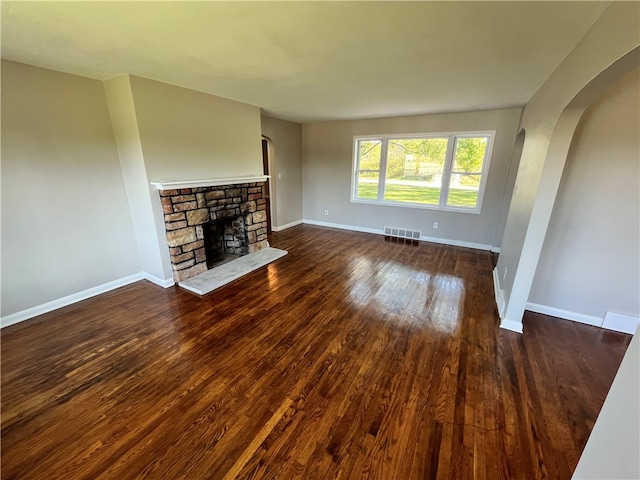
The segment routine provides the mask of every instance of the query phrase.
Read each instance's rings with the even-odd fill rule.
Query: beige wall
[[[11,62],[2,61],[2,70],[2,317],[137,273],[140,269],[132,225],[102,83],[98,81]]]
[[[502,243],[504,232],[515,184],[523,148],[524,144],[525,134],[524,130],[520,130],[514,142],[514,146],[511,154],[511,158],[504,190],[496,232],[496,235],[493,244],[499,247]]]
[[[145,215],[145,225],[138,224],[137,234],[139,250],[148,252],[141,255],[147,276],[158,284],[171,285],[171,269],[164,229],[164,219],[157,190],[148,183],[152,181],[205,180],[263,174],[261,139],[260,109],[256,107],[196,91],[134,76],[128,76],[128,84],[121,88],[123,95],[114,95],[113,107],[118,105],[129,89],[134,111],[128,110],[123,122],[117,122],[123,129],[117,137],[119,147],[123,146],[122,139],[133,138],[139,140],[142,162],[137,153],[120,148],[122,166],[136,164],[136,169],[124,168],[125,178],[129,191],[137,191],[137,196],[130,195],[130,208],[134,215]],[[111,82],[117,83],[119,78],[107,82],[107,91]],[[153,222],[146,221],[152,214]],[[120,90],[113,87],[116,94]]]
[[[502,110],[362,120],[311,123],[303,125],[303,213],[305,220],[325,222],[381,231],[384,226],[394,226],[422,230],[424,236],[488,248],[492,247],[498,226],[501,206],[521,109]],[[352,203],[350,197],[353,154],[353,137],[359,135],[409,133],[426,133],[482,130],[497,130],[481,214],[475,214],[439,211],[435,210]],[[432,224],[437,221],[439,229],[433,229]],[[323,215],[326,207],[330,215]]]
[[[607,310],[640,316],[640,70],[636,69],[615,85],[585,113],[576,132],[566,164],[529,298],[529,302],[580,314],[602,318]]]
[[[524,110],[521,126],[527,131],[516,182],[515,193],[511,202],[496,272],[498,297],[504,298],[504,304],[500,306],[503,327],[518,331],[522,330],[522,317],[529,295],[566,158],[575,128],[584,110],[597,95],[639,63],[636,49],[640,43],[640,31],[637,20],[640,15],[640,4],[633,2],[612,2],[592,27],[533,97]]]
[[[83,292],[102,288],[131,276],[143,277],[165,287],[173,283],[158,192],[148,183],[153,180],[197,180],[262,174],[261,133],[260,111],[257,107],[154,81],[127,75],[103,82],[3,61],[2,148],[2,243],[2,317],[28,318],[29,309],[41,310],[85,296]],[[287,146],[295,151],[294,133],[279,125]],[[283,201],[295,202],[295,182],[292,178],[291,195],[283,195]],[[283,158],[295,171],[295,153]],[[295,216],[295,206],[288,209]]]
[[[152,181],[165,181],[219,178],[262,174],[260,109],[256,107],[192,90],[138,77],[131,76],[130,81],[148,178]]]
[[[272,210],[272,222],[275,229],[302,221],[302,128],[300,124],[262,116],[262,134],[270,140],[272,195],[275,199],[275,211]]]
[[[122,75],[104,82],[104,86],[126,191],[130,213],[132,218],[140,262],[145,278],[161,286],[173,284],[168,248],[165,238],[165,230],[161,205],[159,203],[157,189],[151,185],[147,174],[132,93],[129,75]]]

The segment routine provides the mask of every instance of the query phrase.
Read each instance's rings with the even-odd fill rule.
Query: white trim
[[[640,323],[640,317],[608,311],[605,314],[604,318],[584,314],[530,302],[527,302],[526,309],[533,312],[547,315],[567,320],[629,334],[634,334]]]
[[[272,226],[272,230],[276,232],[279,232],[295,226],[303,224],[303,220],[296,220],[298,221],[291,222],[287,224],[281,226],[275,227],[277,226]]]
[[[503,316],[504,318],[505,308],[506,305],[504,299],[503,291],[500,287],[497,267],[493,269],[492,273],[494,288],[494,292],[496,304],[499,316],[502,320]]]
[[[333,223],[313,220],[307,219],[303,219],[303,223],[313,225],[339,229],[351,231],[355,231],[359,232],[376,234],[380,235],[384,235],[384,231],[381,229],[375,229],[364,227]]]
[[[503,319],[500,324],[500,328],[522,334],[523,332],[523,327],[522,322],[514,320],[508,319]]]
[[[501,248],[499,247],[494,247],[496,246],[492,247],[490,251],[493,253],[497,253],[499,254],[501,250]]]
[[[175,285],[175,280],[172,278],[164,280],[160,278],[142,271],[143,278],[155,284],[164,288],[168,288],[174,285]]]
[[[525,308],[533,312],[547,315],[567,320],[569,320],[593,326],[601,327],[603,323],[603,319],[602,318],[579,313],[552,307],[531,302],[527,302]]]
[[[422,236],[419,240],[434,243],[469,248],[487,251],[491,249],[491,245],[450,239]],[[302,223],[313,225],[341,229],[345,230],[384,235],[384,230],[357,226],[333,223],[307,219],[303,219]]]
[[[450,239],[438,238],[423,236],[422,235],[421,240],[423,241],[454,246],[476,249],[479,250],[490,251],[491,246],[487,244],[482,244],[473,242],[469,242]]]
[[[5,316],[0,319],[0,329],[52,311],[107,292],[144,279],[144,274],[140,272],[135,274],[84,290],[80,292],[57,299],[28,309]]]
[[[252,175],[248,176],[221,178],[197,180],[167,181],[155,181],[149,182],[159,190],[168,190],[188,188],[228,185],[256,182],[262,182],[266,181],[271,177],[268,175]]]
[[[360,204],[384,206],[394,207],[409,208],[428,210],[433,210],[447,212],[470,214],[479,215],[481,212],[474,209],[466,209],[462,207],[448,206],[443,206],[428,204],[423,204],[404,202],[396,202],[388,200],[381,200],[365,199],[351,198],[350,203]]]
[[[607,311],[604,317],[602,327],[603,328],[633,335],[636,333],[640,324],[640,317],[637,316]]]

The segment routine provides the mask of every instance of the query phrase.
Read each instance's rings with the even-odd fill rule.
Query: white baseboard
[[[276,227],[277,226],[272,226],[272,230],[276,232],[279,232],[295,226],[299,225],[303,223],[303,220],[296,220],[298,221],[291,222],[287,224]]]
[[[502,290],[500,287],[498,274],[497,267],[492,271],[493,275],[494,293],[499,316],[502,319],[504,316],[505,304],[504,299],[504,295]]]
[[[607,311],[603,319],[602,328],[613,330],[634,335],[638,329],[640,322],[640,317],[631,315]]]
[[[172,278],[165,280],[145,272],[142,273],[144,279],[145,279],[155,284],[164,288],[168,288],[174,285],[175,285],[175,280]]]
[[[634,335],[640,323],[640,317],[607,311],[604,318],[588,315],[535,303],[527,302],[526,309],[534,312],[556,317],[589,325]]]
[[[437,238],[422,236],[420,240],[435,243],[462,247],[480,250],[489,251],[491,250],[491,246],[487,244],[481,244],[473,242],[460,241],[456,240],[448,239]]]
[[[523,326],[522,322],[505,318],[504,320],[503,318],[500,324],[500,328],[501,328],[515,332],[519,333],[523,333]]]
[[[138,273],[125,277],[70,295],[15,313],[5,316],[0,319],[0,328],[6,327],[72,304],[138,281],[145,278],[144,273]]]
[[[601,327],[603,322],[602,318],[565,310],[530,302],[527,302],[526,309],[536,313],[538,313],[556,317],[581,323],[594,326]]]
[[[501,248],[499,247],[494,247],[496,246],[492,247],[491,247],[490,251],[493,253],[497,253],[499,254],[501,250]]]
[[[312,225],[321,226],[359,232],[376,234],[380,235],[384,235],[384,229],[376,229],[364,227],[333,223],[307,219],[303,219],[303,223]],[[419,240],[428,242],[475,249],[482,250],[491,250],[491,245],[456,240],[422,236]]]
[[[382,229],[375,229],[364,227],[354,226],[314,220],[307,219],[303,219],[303,223],[313,225],[334,228],[345,230],[376,234],[383,235],[384,233]]]
[[[523,325],[521,321],[505,318],[506,314],[506,304],[503,291],[500,287],[498,271],[497,266],[492,272],[495,299],[500,319],[501,319],[500,328],[522,334],[523,332]]]

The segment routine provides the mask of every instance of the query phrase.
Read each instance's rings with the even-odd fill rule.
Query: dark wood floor
[[[378,236],[301,225],[272,236],[271,245],[289,250],[290,255],[202,298],[176,288],[164,289],[143,281],[2,330],[2,478],[43,479],[213,478],[352,479],[569,479],[631,337],[529,313],[525,315],[525,335],[500,330],[493,298],[490,253],[425,243],[410,245],[390,241]]]

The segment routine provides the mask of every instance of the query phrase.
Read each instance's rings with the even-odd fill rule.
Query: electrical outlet
[[[324,215],[328,215],[329,213],[329,212],[328,208],[325,208],[324,211]]]
[[[503,274],[503,280],[506,279],[507,271],[507,267],[505,266]]]
[[[438,222],[434,222],[433,224],[433,228],[436,229],[438,229],[439,225],[439,223]]]
[[[283,174],[279,173],[277,175],[278,180],[281,180],[282,179],[282,175]]]

